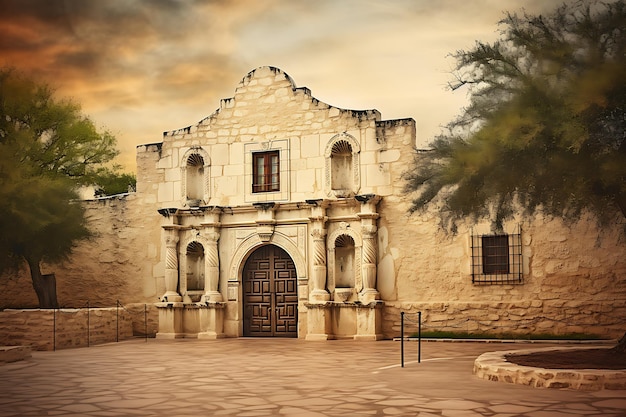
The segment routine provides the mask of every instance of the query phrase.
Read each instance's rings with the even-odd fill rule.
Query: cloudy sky
[[[194,124],[215,111],[221,98],[231,97],[239,81],[254,68],[267,65],[278,67],[291,76],[298,87],[308,87],[317,99],[337,107],[360,110],[376,108],[384,119],[415,118],[418,130],[418,142],[425,144],[466,104],[466,91],[446,89],[453,63],[448,54],[457,50],[470,48],[476,40],[491,41],[497,38],[497,24],[504,12],[525,10],[533,14],[551,11],[564,0],[0,0],[0,66],[16,68],[43,79],[55,88],[58,95],[74,99],[98,126],[115,134],[122,152],[120,160],[129,170],[134,170],[135,147],[139,144],[161,142],[163,132]]]

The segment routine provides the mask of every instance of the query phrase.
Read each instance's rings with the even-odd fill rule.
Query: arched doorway
[[[244,336],[281,337],[297,337],[297,324],[298,320],[297,307],[298,303],[297,290],[297,276],[295,266],[293,261],[286,251],[274,245],[265,245],[254,251],[246,261],[243,272],[243,294]]]

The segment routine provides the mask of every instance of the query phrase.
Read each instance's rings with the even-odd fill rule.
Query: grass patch
[[[525,333],[474,333],[445,331],[421,331],[421,338],[452,339],[482,339],[501,340],[506,339],[529,340],[602,340],[606,338],[593,334],[583,334],[579,333],[559,334]],[[413,338],[419,337],[416,331],[409,336]]]

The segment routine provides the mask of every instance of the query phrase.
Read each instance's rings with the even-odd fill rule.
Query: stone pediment
[[[305,126],[323,122],[330,114],[351,119],[379,121],[382,115],[376,110],[351,110],[338,108],[316,99],[307,87],[298,87],[289,75],[276,67],[264,66],[251,71],[238,83],[233,97],[221,99],[219,108],[212,114],[194,125],[164,133],[164,137],[193,137],[197,135],[201,137],[216,137],[225,133],[229,136],[233,136],[232,127],[237,126],[238,137],[243,141],[250,140],[265,136],[272,137],[272,133],[285,130],[286,121],[298,131],[298,126]],[[290,121],[285,120],[285,114],[289,114]],[[205,135],[209,131],[213,131],[213,135]]]

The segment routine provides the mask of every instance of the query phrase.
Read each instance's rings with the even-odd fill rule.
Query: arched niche
[[[340,228],[329,234],[327,243],[328,249],[327,263],[328,271],[328,279],[327,286],[330,292],[334,291],[338,288],[352,288],[359,292],[362,288],[362,276],[361,272],[362,260],[362,240],[361,235],[343,223]]]
[[[336,197],[348,197],[356,195],[360,188],[360,163],[359,159],[360,151],[360,146],[357,140],[352,136],[346,133],[342,133],[332,137],[328,143],[324,152],[325,162],[325,187],[328,195]]]
[[[335,243],[334,269],[335,285],[336,288],[355,288],[355,243],[352,237],[346,234],[341,234],[336,238]]]
[[[208,153],[201,147],[192,147],[186,151],[180,161],[181,173],[181,197],[183,206],[198,206],[208,203],[210,196],[210,158]]]
[[[209,249],[209,241],[194,228],[185,232],[181,237],[181,241],[179,245],[179,289],[182,296],[190,296],[193,301],[199,301],[200,297],[205,291],[205,281],[207,278],[207,270],[206,266],[207,252]]]
[[[198,291],[204,291],[205,281],[205,250],[203,245],[199,242],[194,240],[186,246],[186,275],[185,273],[187,291],[191,292]]]

